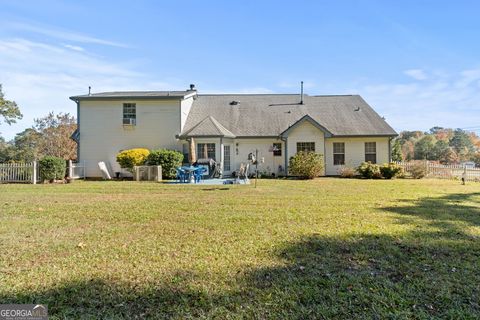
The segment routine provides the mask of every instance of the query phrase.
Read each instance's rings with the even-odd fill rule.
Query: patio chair
[[[245,184],[248,179],[248,174],[249,164],[247,163],[246,165],[242,163],[241,162],[240,167],[238,173],[238,179],[243,181]]]
[[[207,172],[207,169],[204,167],[199,167],[192,173],[194,174],[195,182],[195,183],[199,183],[202,179],[205,172]]]
[[[176,168],[176,178],[178,182],[180,182],[185,183],[186,177],[186,173],[183,169],[179,168]]]

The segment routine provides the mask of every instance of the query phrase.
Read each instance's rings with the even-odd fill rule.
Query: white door
[[[229,145],[224,145],[224,165],[223,172],[226,176],[227,175],[231,174],[232,169],[231,166],[231,146]]]

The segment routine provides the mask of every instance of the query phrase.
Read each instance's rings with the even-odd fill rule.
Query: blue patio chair
[[[176,168],[176,178],[178,182],[180,182],[185,183],[186,177],[186,173],[183,169],[179,168]]]
[[[206,168],[202,167],[198,167],[194,172],[195,183],[199,183],[202,179],[203,175],[206,171]]]

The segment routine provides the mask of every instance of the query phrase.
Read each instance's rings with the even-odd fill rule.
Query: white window
[[[215,143],[198,143],[197,146],[197,158],[202,159],[206,159],[210,158],[215,160],[216,156],[216,154]]]
[[[345,143],[333,143],[333,164],[336,165],[344,165],[345,163]]]
[[[365,142],[365,161],[367,162],[376,163],[376,142]]]
[[[315,152],[315,142],[297,142],[297,153],[302,151],[305,152]]]
[[[123,106],[123,124],[126,125],[136,125],[136,104],[134,103],[124,103]]]

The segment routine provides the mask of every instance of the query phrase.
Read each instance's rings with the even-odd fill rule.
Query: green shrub
[[[392,162],[387,164],[388,163],[383,164],[380,168],[381,175],[386,179],[391,179],[396,177],[401,174],[403,170],[402,169],[400,166]]]
[[[64,179],[66,171],[66,161],[62,158],[51,156],[46,156],[39,161],[39,172],[41,180],[45,181],[46,180],[53,182],[56,178],[57,180]]]
[[[356,173],[355,169],[350,167],[343,167],[339,169],[339,175],[343,178],[351,178],[355,177]]]
[[[425,163],[421,162],[423,161],[418,161],[413,164],[409,171],[413,179],[420,179],[425,177],[427,174],[427,169]]]
[[[150,165],[158,165],[162,167],[162,176],[168,179],[172,179],[176,177],[176,168],[182,165],[183,159],[184,158],[183,154],[174,150],[162,149],[152,151],[146,158],[145,164]]]
[[[124,150],[117,154],[117,158],[116,159],[120,166],[128,171],[133,172],[133,167],[136,166],[143,165],[147,157],[150,153],[149,149],[139,148]]]
[[[301,152],[303,151],[297,153],[297,154],[290,158],[289,165],[289,171],[291,175],[297,176],[301,178],[309,179],[313,179],[314,177],[318,176],[322,173],[324,164],[323,161],[323,155],[312,152]]]
[[[378,179],[382,177],[379,165],[375,164],[374,164],[369,161],[370,162],[363,162],[356,170],[363,178],[372,179]]]

